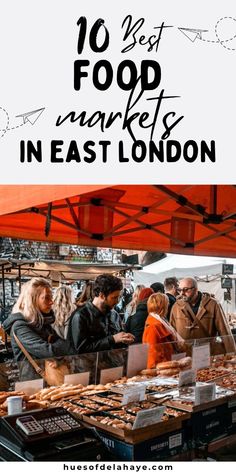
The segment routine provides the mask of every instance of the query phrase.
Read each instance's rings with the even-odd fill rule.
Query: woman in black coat
[[[151,288],[143,288],[139,294],[137,306],[135,314],[129,316],[126,322],[125,327],[125,331],[130,333],[135,336],[135,343],[142,343],[142,338],[146,319],[148,315],[147,306],[147,301],[150,295],[154,293]]]

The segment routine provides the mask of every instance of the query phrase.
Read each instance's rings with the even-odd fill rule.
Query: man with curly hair
[[[77,353],[94,352],[108,350],[123,347],[133,342],[134,338],[132,334],[123,332],[119,315],[113,308],[117,304],[123,287],[120,278],[108,274],[104,274],[97,277],[93,286],[94,297],[93,301],[89,301],[82,307],[76,310],[72,316],[70,322],[68,334],[68,338],[72,344],[75,352]]]

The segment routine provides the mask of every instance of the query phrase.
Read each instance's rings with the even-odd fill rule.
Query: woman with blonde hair
[[[70,348],[68,342],[59,338],[52,327],[55,319],[52,309],[53,302],[52,293],[52,289],[49,281],[39,277],[35,277],[23,285],[21,292],[12,312],[4,322],[3,326],[7,334],[11,336],[11,342],[14,356],[17,361],[23,361],[25,357],[14,336],[14,334],[33,358],[40,359],[50,358],[69,354]],[[30,379],[34,377],[36,373],[27,360],[21,368],[21,379],[26,378]]]
[[[124,321],[126,322],[129,316],[133,316],[135,314],[138,302],[139,295],[141,291],[141,290],[145,288],[145,285],[141,284],[138,284],[135,289],[133,293],[131,301],[128,304],[125,311]]]
[[[168,307],[169,301],[167,296],[162,293],[154,293],[149,298],[147,302],[148,314],[145,325],[142,342],[149,344],[148,361],[147,368],[155,368],[157,363],[171,360],[172,355],[183,347],[184,343],[183,340],[165,318],[168,311]]]
[[[55,293],[54,297],[53,312],[54,310],[55,321],[53,327],[56,332],[60,338],[65,339],[67,338],[68,329],[70,316],[73,312],[77,308],[75,303],[73,301],[73,293],[70,287],[61,285],[63,286],[58,287]]]

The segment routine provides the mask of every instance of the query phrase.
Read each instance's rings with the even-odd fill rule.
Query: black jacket
[[[137,306],[135,314],[128,317],[128,318],[125,325],[125,331],[130,333],[134,335],[135,337],[135,343],[142,343],[142,337],[146,320],[147,316],[148,316],[147,307],[147,300],[142,300],[144,301],[139,302]]]
[[[173,306],[176,301],[176,297],[173,295],[167,292],[166,294],[169,300],[168,311],[166,317],[169,322],[170,319],[170,314]]]
[[[124,344],[117,344],[114,342],[113,335],[121,331],[122,331],[121,326],[120,318],[118,314],[114,309],[105,314],[98,310],[93,303],[89,301],[83,307],[78,309],[71,315],[70,320],[67,339],[73,346],[75,353],[95,352],[117,348],[124,347]]]
[[[42,328],[38,328],[34,327],[25,319],[21,313],[10,314],[3,324],[3,327],[7,334],[11,336],[11,342],[14,356],[17,362],[24,359],[24,355],[18,346],[13,336],[13,328],[16,335],[33,358],[43,359],[52,357],[56,357],[65,355],[69,355],[68,343],[57,336],[57,335],[51,326],[51,322],[46,319]],[[51,343],[48,342],[49,335],[55,335],[55,341]]]

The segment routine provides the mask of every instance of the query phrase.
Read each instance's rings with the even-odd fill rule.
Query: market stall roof
[[[166,278],[175,276],[179,279],[190,276],[195,276],[193,277],[209,280],[212,278],[221,278],[223,273],[223,264],[233,264],[234,274],[230,274],[230,278],[236,278],[236,258],[219,258],[200,256],[195,256],[171,254],[167,254],[166,258],[144,267],[143,270],[134,272],[134,280],[135,284],[142,284],[149,285],[157,281],[163,282]]]
[[[75,282],[79,280],[94,280],[99,275],[103,273],[109,273],[114,275],[128,270],[141,269],[141,266],[128,264],[88,263],[69,263],[52,260],[44,260],[40,261],[36,260],[16,260],[10,259],[8,260],[0,259],[0,277],[11,280],[28,278],[40,276],[58,282],[68,281],[69,282]]]
[[[7,237],[90,246],[150,250],[173,253],[232,257],[236,255],[236,188],[232,185],[130,185],[105,186],[0,186],[0,236]]]

